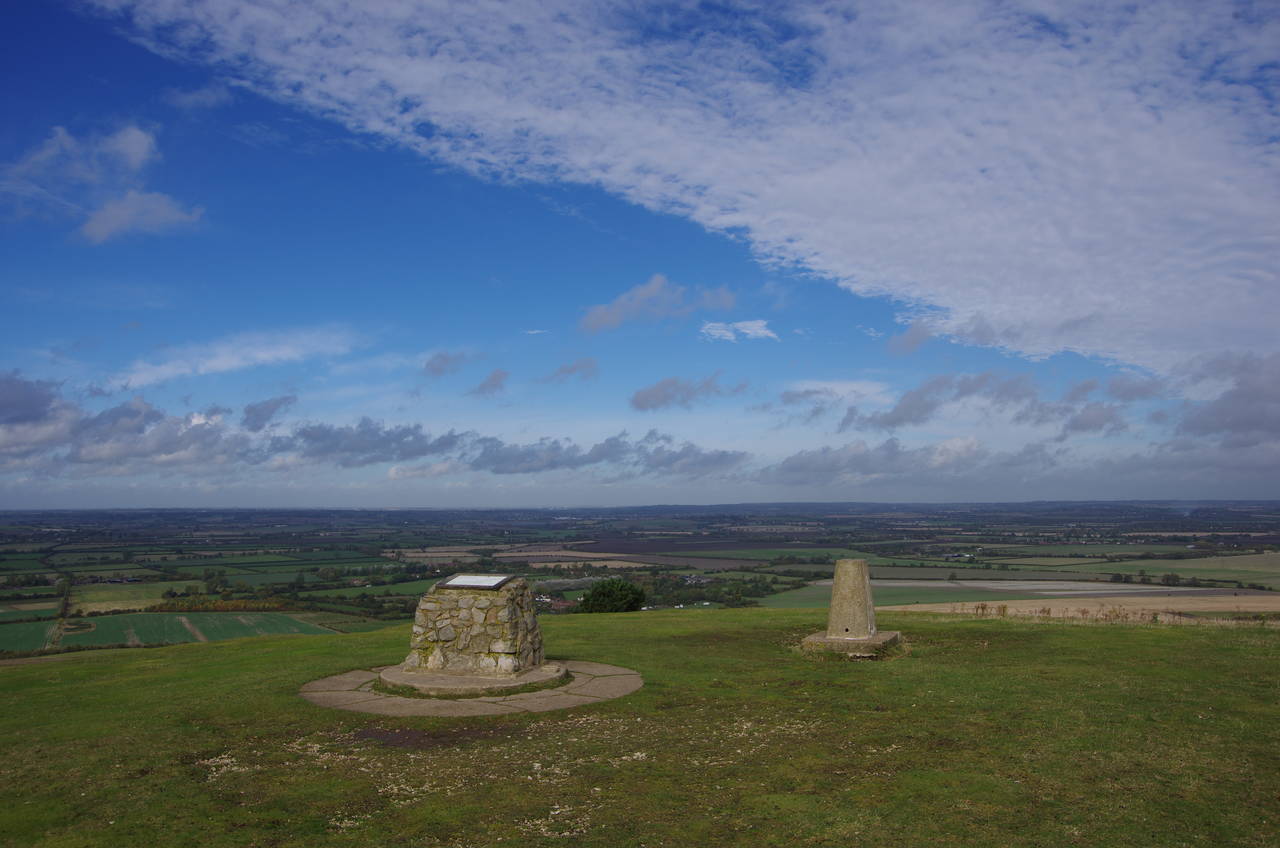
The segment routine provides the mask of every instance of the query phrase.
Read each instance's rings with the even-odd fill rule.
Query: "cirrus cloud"
[[[342,0],[288,0],[252,7],[225,0],[96,0],[99,9],[126,13],[133,36],[159,52],[227,69],[262,94],[303,107],[475,174],[595,184],[638,204],[744,238],[765,261],[799,265],[859,294],[895,298],[921,334],[939,334],[1037,357],[1070,350],[1164,370],[1189,355],[1219,351],[1225,338],[1241,349],[1273,353],[1280,347],[1268,317],[1280,311],[1280,241],[1271,222],[1280,219],[1280,165],[1273,148],[1280,129],[1274,64],[1280,13],[1273,5],[1188,1],[1165,4],[1028,3],[979,0],[917,4],[638,4],[623,7],[568,0],[518,6],[424,0],[383,7],[376,16]],[[633,317],[672,308],[654,287],[587,312],[583,329],[605,330]]]
[[[238,333],[212,342],[179,346],[170,350],[167,356],[153,361],[138,361],[110,381],[115,387],[135,389],[182,377],[221,373],[259,366],[295,362],[315,357],[340,355],[348,352],[358,343],[355,334],[341,327],[327,326],[302,329]]]
[[[749,320],[729,323],[713,322],[704,322],[700,332],[703,337],[711,340],[735,342],[739,336],[748,339],[772,339],[778,342],[779,338],[769,327],[766,320]]]

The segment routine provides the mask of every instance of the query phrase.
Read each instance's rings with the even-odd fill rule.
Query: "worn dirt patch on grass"
[[[475,741],[496,739],[505,740],[512,739],[514,735],[499,728],[485,727],[464,727],[436,730],[393,729],[375,727],[360,729],[353,734],[356,739],[364,741],[373,741],[386,746],[416,750],[428,750],[454,747]]]

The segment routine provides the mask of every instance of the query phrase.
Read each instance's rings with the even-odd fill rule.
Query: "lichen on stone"
[[[415,614],[410,653],[402,666],[407,669],[442,672],[496,674],[514,674],[544,664],[544,653],[531,590],[524,578],[514,578],[495,590],[436,587],[422,597]]]

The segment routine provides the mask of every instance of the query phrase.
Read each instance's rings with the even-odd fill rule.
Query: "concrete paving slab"
[[[382,694],[371,689],[379,670],[348,672],[308,683],[301,688],[300,695],[311,703],[332,708],[389,716],[440,716],[459,717],[507,714],[524,711],[541,712],[575,707],[623,696],[641,688],[644,679],[634,670],[598,663],[582,661],[564,663],[572,674],[571,682],[556,688],[509,696],[495,695],[470,698],[409,698]]]
[[[637,674],[594,677],[580,683],[576,681],[562,690],[566,694],[587,696],[597,698],[608,699],[622,697],[635,691],[643,686],[643,678]]]
[[[429,696],[453,696],[464,697],[501,696],[504,690],[511,690],[532,684],[547,683],[560,679],[568,682],[569,674],[561,663],[549,663],[512,675],[489,675],[434,672],[406,669],[402,666],[394,666],[383,669],[379,676],[385,683],[411,687]]]
[[[361,670],[355,670],[310,682],[304,685],[300,691],[306,692],[317,691],[334,691],[353,690],[364,684],[376,679],[377,675],[373,671]]]
[[[601,663],[586,661],[570,661],[565,663],[571,672],[588,674],[596,676],[623,674],[637,674],[633,670]]]
[[[501,704],[477,701],[470,699],[448,700],[440,699],[387,697],[375,702],[365,702],[344,706],[339,708],[388,716],[412,716],[459,717],[496,715],[520,712],[518,708]]]
[[[320,691],[302,693],[302,697],[314,704],[327,707],[343,707],[349,704],[375,701],[388,697],[377,693],[348,691]]]

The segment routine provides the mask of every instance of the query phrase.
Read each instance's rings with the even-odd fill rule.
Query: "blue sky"
[[[204,0],[19,2],[6,6],[0,92],[0,302],[10,319],[0,343],[0,506],[543,506],[808,500],[976,500],[1275,497],[1280,459],[1280,156],[1280,17],[1269,4],[1196,2],[1129,6],[1043,2],[851,3],[376,3]]]

